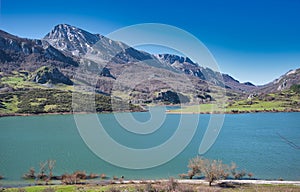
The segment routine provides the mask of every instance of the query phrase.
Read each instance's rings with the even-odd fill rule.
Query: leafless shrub
[[[87,177],[86,172],[84,171],[77,171],[72,174],[74,174],[76,178],[81,179],[86,179]]]
[[[44,162],[40,162],[40,168],[38,176],[38,179],[45,179],[47,177],[45,173],[46,173],[46,169],[48,162],[48,161]]]
[[[247,174],[250,179],[253,177],[253,173],[250,172]]]
[[[232,162],[230,167],[230,171],[232,175],[235,179],[241,179],[246,175],[246,171],[244,170],[240,170],[242,171],[235,170],[237,169],[237,165],[233,162]]]
[[[172,177],[171,177],[167,183],[167,190],[170,191],[175,191],[175,190],[178,185],[177,181]]]
[[[52,178],[53,176],[53,171],[56,161],[54,160],[49,160],[47,161],[49,173],[49,178]]]
[[[100,176],[101,179],[107,179],[108,177],[107,178],[106,174],[102,173]]]
[[[99,177],[99,175],[98,174],[90,173],[88,177],[90,179],[94,179]]]
[[[61,176],[63,177],[62,178],[61,182],[64,184],[69,185],[76,184],[78,183],[80,179],[75,176],[77,175],[73,174],[65,174]]]
[[[183,173],[184,174],[179,174],[179,177],[182,179],[186,179],[191,177],[187,174]]]
[[[24,179],[35,179],[36,178],[35,173],[35,169],[32,167],[31,167],[28,172],[29,173],[25,173],[23,176]]]

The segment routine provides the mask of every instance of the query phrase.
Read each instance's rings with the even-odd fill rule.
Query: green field
[[[290,111],[300,111],[300,94],[291,90],[282,92],[269,94],[256,96],[250,99],[247,99],[235,101],[228,101],[223,104],[212,103],[196,105],[186,106],[180,109],[168,111],[171,113],[227,113],[262,112],[267,112]]]
[[[240,191],[251,192],[286,192],[284,191],[292,192],[296,192],[300,191],[300,186],[283,184],[282,185],[258,184],[234,184],[228,183],[227,187],[216,185],[210,187],[205,184],[188,184],[172,183],[168,182],[160,182],[135,184],[108,184],[103,186],[99,185],[66,185],[44,186],[35,186],[20,188],[10,188],[4,189],[4,191],[13,192],[18,192],[22,191],[27,192],[71,192],[75,191],[90,192],[125,192],[148,192],[152,191],[163,192],[180,191],[178,192],[187,191],[191,192],[196,191],[204,191],[211,192],[215,191],[234,192]]]

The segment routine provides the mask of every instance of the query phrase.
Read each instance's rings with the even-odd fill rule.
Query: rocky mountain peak
[[[198,65],[194,63],[190,58],[177,55],[169,54],[159,54],[155,56],[161,61],[170,63],[171,65],[175,63],[176,62],[181,64],[186,63],[194,65]]]
[[[97,34],[93,34],[79,28],[66,24],[59,24],[54,27],[44,38],[44,40],[48,41],[52,46],[58,49],[63,51],[70,52],[74,55],[84,54],[88,52],[94,44],[100,40],[104,36]]]

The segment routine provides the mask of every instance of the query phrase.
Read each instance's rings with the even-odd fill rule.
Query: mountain
[[[67,54],[70,54],[76,56],[86,57],[91,59],[96,58],[97,61],[110,61],[116,63],[123,63],[134,62],[148,59],[152,58],[150,54],[136,50],[123,43],[118,41],[114,41],[102,35],[98,34],[92,34],[86,31],[67,24],[59,24],[52,29],[43,39],[57,49],[62,51]]]
[[[226,94],[230,101],[242,99],[246,99],[250,95],[258,95],[287,90],[294,84],[299,84],[299,70],[291,71],[273,82],[263,86],[256,86],[249,82],[242,83],[227,74],[222,74],[209,68],[202,67],[189,58],[172,54],[160,54],[154,55],[131,47],[121,42],[110,39],[99,34],[94,34],[67,24],[58,24],[41,40],[21,38],[0,30],[0,76],[1,80],[0,89],[6,92],[34,89],[39,85],[50,87],[55,89],[74,84],[80,87],[86,87],[89,92],[89,86],[94,86],[96,93],[121,99],[126,98],[127,102],[139,104],[148,103],[178,103],[181,97],[181,102],[200,103],[209,103],[218,100],[224,100],[224,95],[218,93],[222,87],[226,87]],[[24,88],[24,84],[31,86]]]
[[[219,86],[224,86],[224,82],[226,87],[235,91],[244,92],[253,91],[256,87],[249,83],[244,84],[234,80],[233,78],[228,75],[223,76],[219,73],[207,68],[202,67],[187,57],[169,54],[162,54],[154,55],[132,48],[121,42],[111,40],[99,34],[92,34],[84,30],[65,24],[61,24],[54,27],[52,31],[47,34],[43,39],[49,42],[54,47],[59,50],[61,50],[67,54],[71,54],[77,56],[83,56],[86,58],[93,60],[104,65],[106,72],[112,73],[109,77],[116,77],[123,72],[119,70],[123,67],[108,64],[106,63],[124,64],[132,62],[138,62],[147,60],[147,64],[154,67],[167,69],[173,71],[183,73],[187,75],[191,75]]]
[[[0,68],[3,73],[9,73],[12,71],[21,69],[26,70],[33,71],[44,65],[51,65],[56,66],[61,68],[65,68],[71,66],[78,66],[77,62],[74,58],[67,56],[52,46],[46,41],[40,40],[33,40],[24,38],[20,38],[0,30],[0,52],[1,60],[0,58],[1,63]]]
[[[258,90],[258,87],[253,84],[249,82],[241,83],[240,82],[229,75],[227,74],[222,74],[223,79],[227,89],[231,89],[237,91],[250,93],[255,91]]]
[[[67,24],[60,24],[56,26],[55,25],[54,29],[49,32],[43,39],[50,43],[52,46],[59,50],[60,50],[72,53],[74,55],[84,54],[88,52],[88,51],[92,51],[92,46],[98,42],[101,38],[105,38],[101,35],[97,34],[92,34],[88,32],[78,28],[71,26]]]
[[[190,75],[192,75],[198,77],[203,80],[207,80],[202,72],[204,69],[205,68],[201,67],[195,63],[190,59],[187,57],[180,56],[176,55],[168,54],[157,54],[159,55],[155,55],[159,61],[168,65],[171,67],[183,72],[184,73]]]
[[[291,86],[300,84],[300,69],[294,69],[296,70],[291,70],[286,73],[277,79],[267,84],[260,87],[259,92],[263,93],[278,92],[290,89]]]
[[[256,86],[249,82],[243,83],[241,83],[229,75],[227,74],[221,74],[210,69],[211,68],[206,68],[202,67],[198,64],[193,62],[190,58],[176,55],[168,54],[157,54],[159,55],[155,55],[161,62],[166,64],[178,70],[183,72],[185,74],[194,76],[199,78],[199,79],[207,81],[216,85],[223,86],[234,91],[243,92],[251,92],[256,90],[257,88]]]

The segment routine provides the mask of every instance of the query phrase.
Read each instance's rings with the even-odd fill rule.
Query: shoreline
[[[118,185],[127,185],[132,184],[136,185],[145,184],[153,184],[166,183],[170,181],[170,179],[149,179],[143,180],[139,179],[127,180],[97,180],[93,179],[95,180],[85,180],[84,182],[80,182],[76,184],[72,184],[68,186],[74,186],[78,185],[87,186],[91,185],[95,186]],[[292,185],[298,187],[300,187],[300,181],[293,181],[289,180],[285,181],[275,180],[267,180],[245,179],[235,180],[233,179],[226,179],[222,180],[218,180],[213,182],[213,186],[218,185],[224,183],[239,185],[246,185],[244,184],[253,185]],[[6,184],[8,185],[2,184],[0,185],[0,189],[7,188],[7,189],[12,188],[24,188],[28,187],[51,186],[67,186],[64,184],[50,181],[50,183],[46,184]],[[204,179],[175,179],[173,180],[179,184],[194,185],[202,185],[209,186],[209,182]]]
[[[2,117],[6,117],[23,116],[36,116],[53,115],[72,115],[89,114],[104,114],[121,113],[126,113],[143,112],[147,112],[147,110],[143,110],[145,111],[118,111],[112,112],[108,111],[98,112],[60,112],[42,113],[14,113],[0,114],[0,118]]]
[[[241,111],[205,111],[196,112],[182,111],[176,111],[168,110],[167,109],[166,114],[239,114],[256,113],[287,113],[300,112],[300,109],[292,109],[290,110],[259,110]]]
[[[221,183],[226,182],[228,183],[233,182],[231,183],[246,184],[265,185],[265,184],[282,185],[282,184],[295,185],[300,186],[300,181],[294,181],[286,180],[288,181],[270,180],[266,180],[246,179],[242,179],[238,180],[230,179],[226,179],[224,180],[218,180],[213,183],[217,184],[215,183]],[[163,182],[167,182],[170,180],[168,179],[157,179],[152,180],[150,179],[148,180],[131,180],[117,181],[113,181],[117,184],[135,184],[152,183]],[[203,179],[173,179],[177,182],[181,184],[208,184],[210,183]]]
[[[300,109],[294,109],[290,110],[265,110],[257,111],[259,110],[247,111],[239,111],[235,112],[229,111],[225,112],[217,111],[208,112],[210,111],[204,112],[191,112],[166,110],[165,113],[168,114],[238,114],[257,113],[283,113],[281,112],[287,113],[300,112]],[[24,116],[35,116],[54,115],[64,115],[83,114],[103,114],[122,113],[126,113],[131,112],[129,113],[140,112],[147,112],[147,110],[143,111],[126,111],[112,112],[108,111],[97,113],[96,111],[95,113],[91,112],[65,112],[37,113],[14,113],[0,114],[0,118],[5,117]]]

